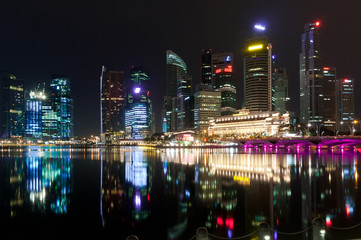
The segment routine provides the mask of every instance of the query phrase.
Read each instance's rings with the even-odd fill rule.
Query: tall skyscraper
[[[320,54],[320,21],[306,24],[302,36],[302,50],[299,57],[300,67],[300,119],[301,123],[315,123],[319,124],[323,122],[322,109],[322,99],[323,75]]]
[[[125,132],[126,138],[135,139],[143,139],[151,136],[152,112],[152,106],[150,97],[150,93],[148,85],[150,78],[148,73],[141,67],[131,67],[131,82],[127,89],[127,93],[125,113]]]
[[[24,111],[24,94],[23,81],[14,76],[12,73],[7,72],[3,72],[0,85],[1,104],[0,106],[1,114],[0,138],[23,137],[25,128],[24,121],[25,116]]]
[[[34,90],[26,93],[25,104],[25,116],[26,120],[25,121],[26,128],[25,129],[25,137],[31,140],[41,140],[43,136],[43,116],[42,112],[43,102],[46,101],[46,95],[44,89],[42,89],[42,90],[38,88]]]
[[[337,112],[338,118],[337,116],[338,122],[337,121],[338,126],[338,129],[341,131],[347,132],[353,125],[355,107],[354,104],[354,80],[352,79],[348,79],[344,78],[346,79],[339,79],[337,85],[337,97],[338,101],[337,105],[338,113]]]
[[[323,83],[322,96],[323,94],[321,109],[324,123],[323,126],[327,128],[329,130],[335,132],[337,127],[337,114],[336,87],[337,81],[336,68],[332,67],[323,67]]]
[[[273,86],[273,93],[274,111],[278,111],[282,114],[286,113],[286,111],[290,111],[290,101],[288,83],[289,80],[286,68],[280,68],[282,67],[278,68],[274,68],[274,72],[273,75],[274,75],[272,84]]]
[[[251,111],[272,111],[272,46],[267,37],[260,37],[247,40],[246,45],[244,61],[244,89],[245,107]]]
[[[224,52],[225,53],[218,53],[212,54],[212,77],[213,85],[215,90],[221,92],[221,115],[228,115],[232,114],[236,112],[236,87],[234,82],[233,69],[233,54]]]
[[[182,118],[185,116],[183,107],[185,98],[192,95],[192,77],[188,75],[187,71],[187,67],[184,61],[176,54],[172,50],[167,50],[166,54],[167,74],[167,95],[164,99],[164,104],[162,118],[162,122],[163,126],[165,123],[164,119],[166,119],[167,131],[174,131],[183,130]]]
[[[102,69],[102,73],[100,79],[101,108],[101,133],[117,133],[124,132],[125,116],[125,90],[124,71],[108,71],[103,65]]]
[[[70,140],[73,136],[73,100],[71,96],[71,87],[70,80],[66,77],[62,75],[55,74],[51,75],[51,80],[49,93],[49,97],[51,109],[55,112],[58,122],[57,126],[58,130],[52,137],[53,139],[58,140]]]
[[[212,80],[212,49],[203,49],[201,55],[201,84],[207,86],[213,86],[214,84]]]

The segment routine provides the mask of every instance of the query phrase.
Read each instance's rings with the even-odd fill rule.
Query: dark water
[[[361,237],[361,226],[348,229],[337,229],[358,225],[361,221],[361,194],[359,189],[360,153],[351,150],[333,151],[312,151],[304,153],[296,150],[285,153],[259,150],[227,149],[157,149],[135,148],[99,148],[77,149],[54,147],[27,147],[23,148],[1,148],[0,173],[0,202],[1,236],[11,235],[10,239],[40,239],[47,238],[66,239],[109,238],[124,239],[133,234],[142,239],[189,239],[194,236],[198,227],[206,227],[210,234],[223,238],[237,238],[257,230],[260,223],[265,222],[272,227],[271,237],[275,239],[312,239],[312,229],[293,235],[284,234],[298,232],[311,226],[313,219],[318,217],[326,221],[326,239],[353,239]],[[257,233],[245,239],[257,239]]]

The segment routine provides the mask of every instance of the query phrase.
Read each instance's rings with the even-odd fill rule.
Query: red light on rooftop
[[[322,68],[325,70],[329,70],[331,68],[327,67]]]
[[[316,27],[320,26],[320,21],[316,21],[315,24],[315,26],[318,26]]]
[[[223,70],[221,69],[217,69],[215,72],[216,74],[221,72]]]

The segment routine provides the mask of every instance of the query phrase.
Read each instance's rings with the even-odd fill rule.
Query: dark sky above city
[[[31,88],[37,83],[50,80],[50,74],[57,73],[67,75],[72,81],[72,93],[74,100],[74,135],[84,137],[100,133],[99,80],[102,64],[111,70],[125,70],[128,80],[131,66],[141,65],[149,70],[152,82],[151,87],[158,131],[160,131],[160,117],[162,101],[166,88],[166,76],[165,53],[167,49],[173,50],[185,61],[196,86],[200,77],[200,54],[202,49],[211,48],[215,51],[231,51],[234,55],[234,67],[238,89],[238,106],[241,107],[243,91],[243,49],[245,39],[252,37],[253,26],[257,21],[265,24],[279,65],[288,68],[290,79],[292,110],[298,112],[299,104],[299,53],[301,49],[301,35],[305,23],[320,20],[322,30],[321,47],[323,60],[326,66],[333,66],[337,68],[338,77],[355,78],[355,94],[356,116],[360,118],[361,86],[361,33],[360,29],[361,19],[360,9],[361,3],[357,1],[321,1],[307,0],[297,1],[283,0],[277,1],[261,0],[153,0],[107,0],[103,1],[85,0],[1,0],[0,5],[0,70],[6,70],[23,79],[26,87]]]

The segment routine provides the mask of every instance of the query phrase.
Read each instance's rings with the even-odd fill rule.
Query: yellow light
[[[259,45],[257,45],[249,46],[248,49],[250,51],[261,49],[263,48],[263,45],[261,44]]]

